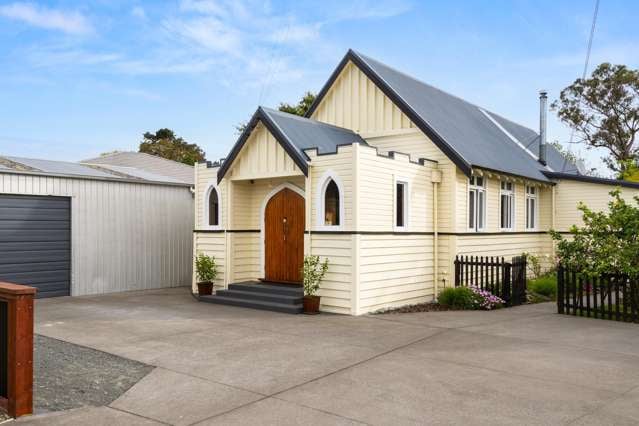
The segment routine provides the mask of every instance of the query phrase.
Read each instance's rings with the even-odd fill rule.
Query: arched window
[[[329,226],[336,226],[340,225],[340,199],[339,188],[333,179],[331,179],[326,186],[324,196],[324,225]]]
[[[316,226],[321,229],[322,228],[329,230],[340,230],[345,220],[344,213],[344,186],[339,176],[331,170],[327,170],[319,180],[315,200],[317,208],[316,211]]]
[[[220,190],[214,182],[209,182],[208,187],[203,196],[202,211],[202,226],[206,229],[221,229],[222,221],[222,199]]]
[[[209,196],[208,205],[208,222],[209,226],[219,226],[219,197],[216,188],[211,188]]]

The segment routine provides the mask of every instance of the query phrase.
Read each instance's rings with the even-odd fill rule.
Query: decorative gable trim
[[[310,118],[329,91],[349,61],[356,65],[406,116],[423,132],[434,142],[436,146],[462,170],[467,176],[471,176],[472,166],[447,142],[418,114],[393,90],[391,86],[386,83],[383,78],[373,71],[359,55],[351,49],[349,49],[317,96],[307,113],[305,117]]]
[[[304,174],[306,177],[308,174],[308,166],[307,161],[309,160],[306,154],[301,155],[294,147],[292,143],[281,130],[277,124],[269,117],[262,107],[258,107],[251,119],[233,147],[229,155],[222,164],[218,172],[217,177],[218,184],[222,180],[241,151],[243,147],[248,140],[254,128],[261,122],[273,136]]]

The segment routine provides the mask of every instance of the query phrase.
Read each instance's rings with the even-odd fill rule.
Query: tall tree
[[[569,125],[584,144],[589,148],[604,148],[609,154],[603,159],[607,166],[621,178],[626,177],[630,169],[636,166],[639,156],[639,147],[637,143],[637,135],[639,131],[639,70],[632,70],[623,65],[612,65],[608,63],[602,63],[593,72],[590,78],[578,79],[572,84],[561,91],[560,98],[553,103],[552,107],[557,113],[561,121]]]
[[[316,98],[315,94],[309,91],[307,91],[296,105],[293,105],[283,102],[279,104],[278,109],[281,111],[301,116],[304,116],[308,111],[312,105]]]
[[[278,110],[292,114],[303,116],[307,113],[316,98],[316,94],[309,91],[307,91],[302,97],[298,103],[294,105],[288,104],[290,103],[281,102],[278,107]],[[249,122],[241,122],[235,126],[238,135],[242,133],[246,128]]]
[[[167,128],[161,128],[154,133],[149,132],[143,133],[143,140],[139,146],[139,152],[151,154],[182,163],[193,165],[197,162],[205,160],[205,152],[196,144],[191,144],[187,142],[181,137],[177,137],[173,131]]]

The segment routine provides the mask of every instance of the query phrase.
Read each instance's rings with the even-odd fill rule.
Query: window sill
[[[223,230],[223,227],[220,225],[215,226],[207,225],[208,226],[204,226],[200,229],[205,230],[217,230],[215,231]]]
[[[317,226],[310,232],[315,231],[342,231],[343,229],[343,225],[320,225],[322,226]]]

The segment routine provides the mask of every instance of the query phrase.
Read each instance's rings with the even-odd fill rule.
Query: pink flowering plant
[[[475,309],[487,310],[491,310],[500,308],[505,305],[505,301],[497,296],[494,295],[488,291],[480,289],[479,287],[473,286],[469,286],[469,289],[473,292],[474,296],[474,301]]]
[[[490,291],[483,290],[476,286],[467,286],[454,287],[446,288],[439,294],[438,303],[451,309],[472,310],[492,310],[505,306],[505,301],[489,292]]]

